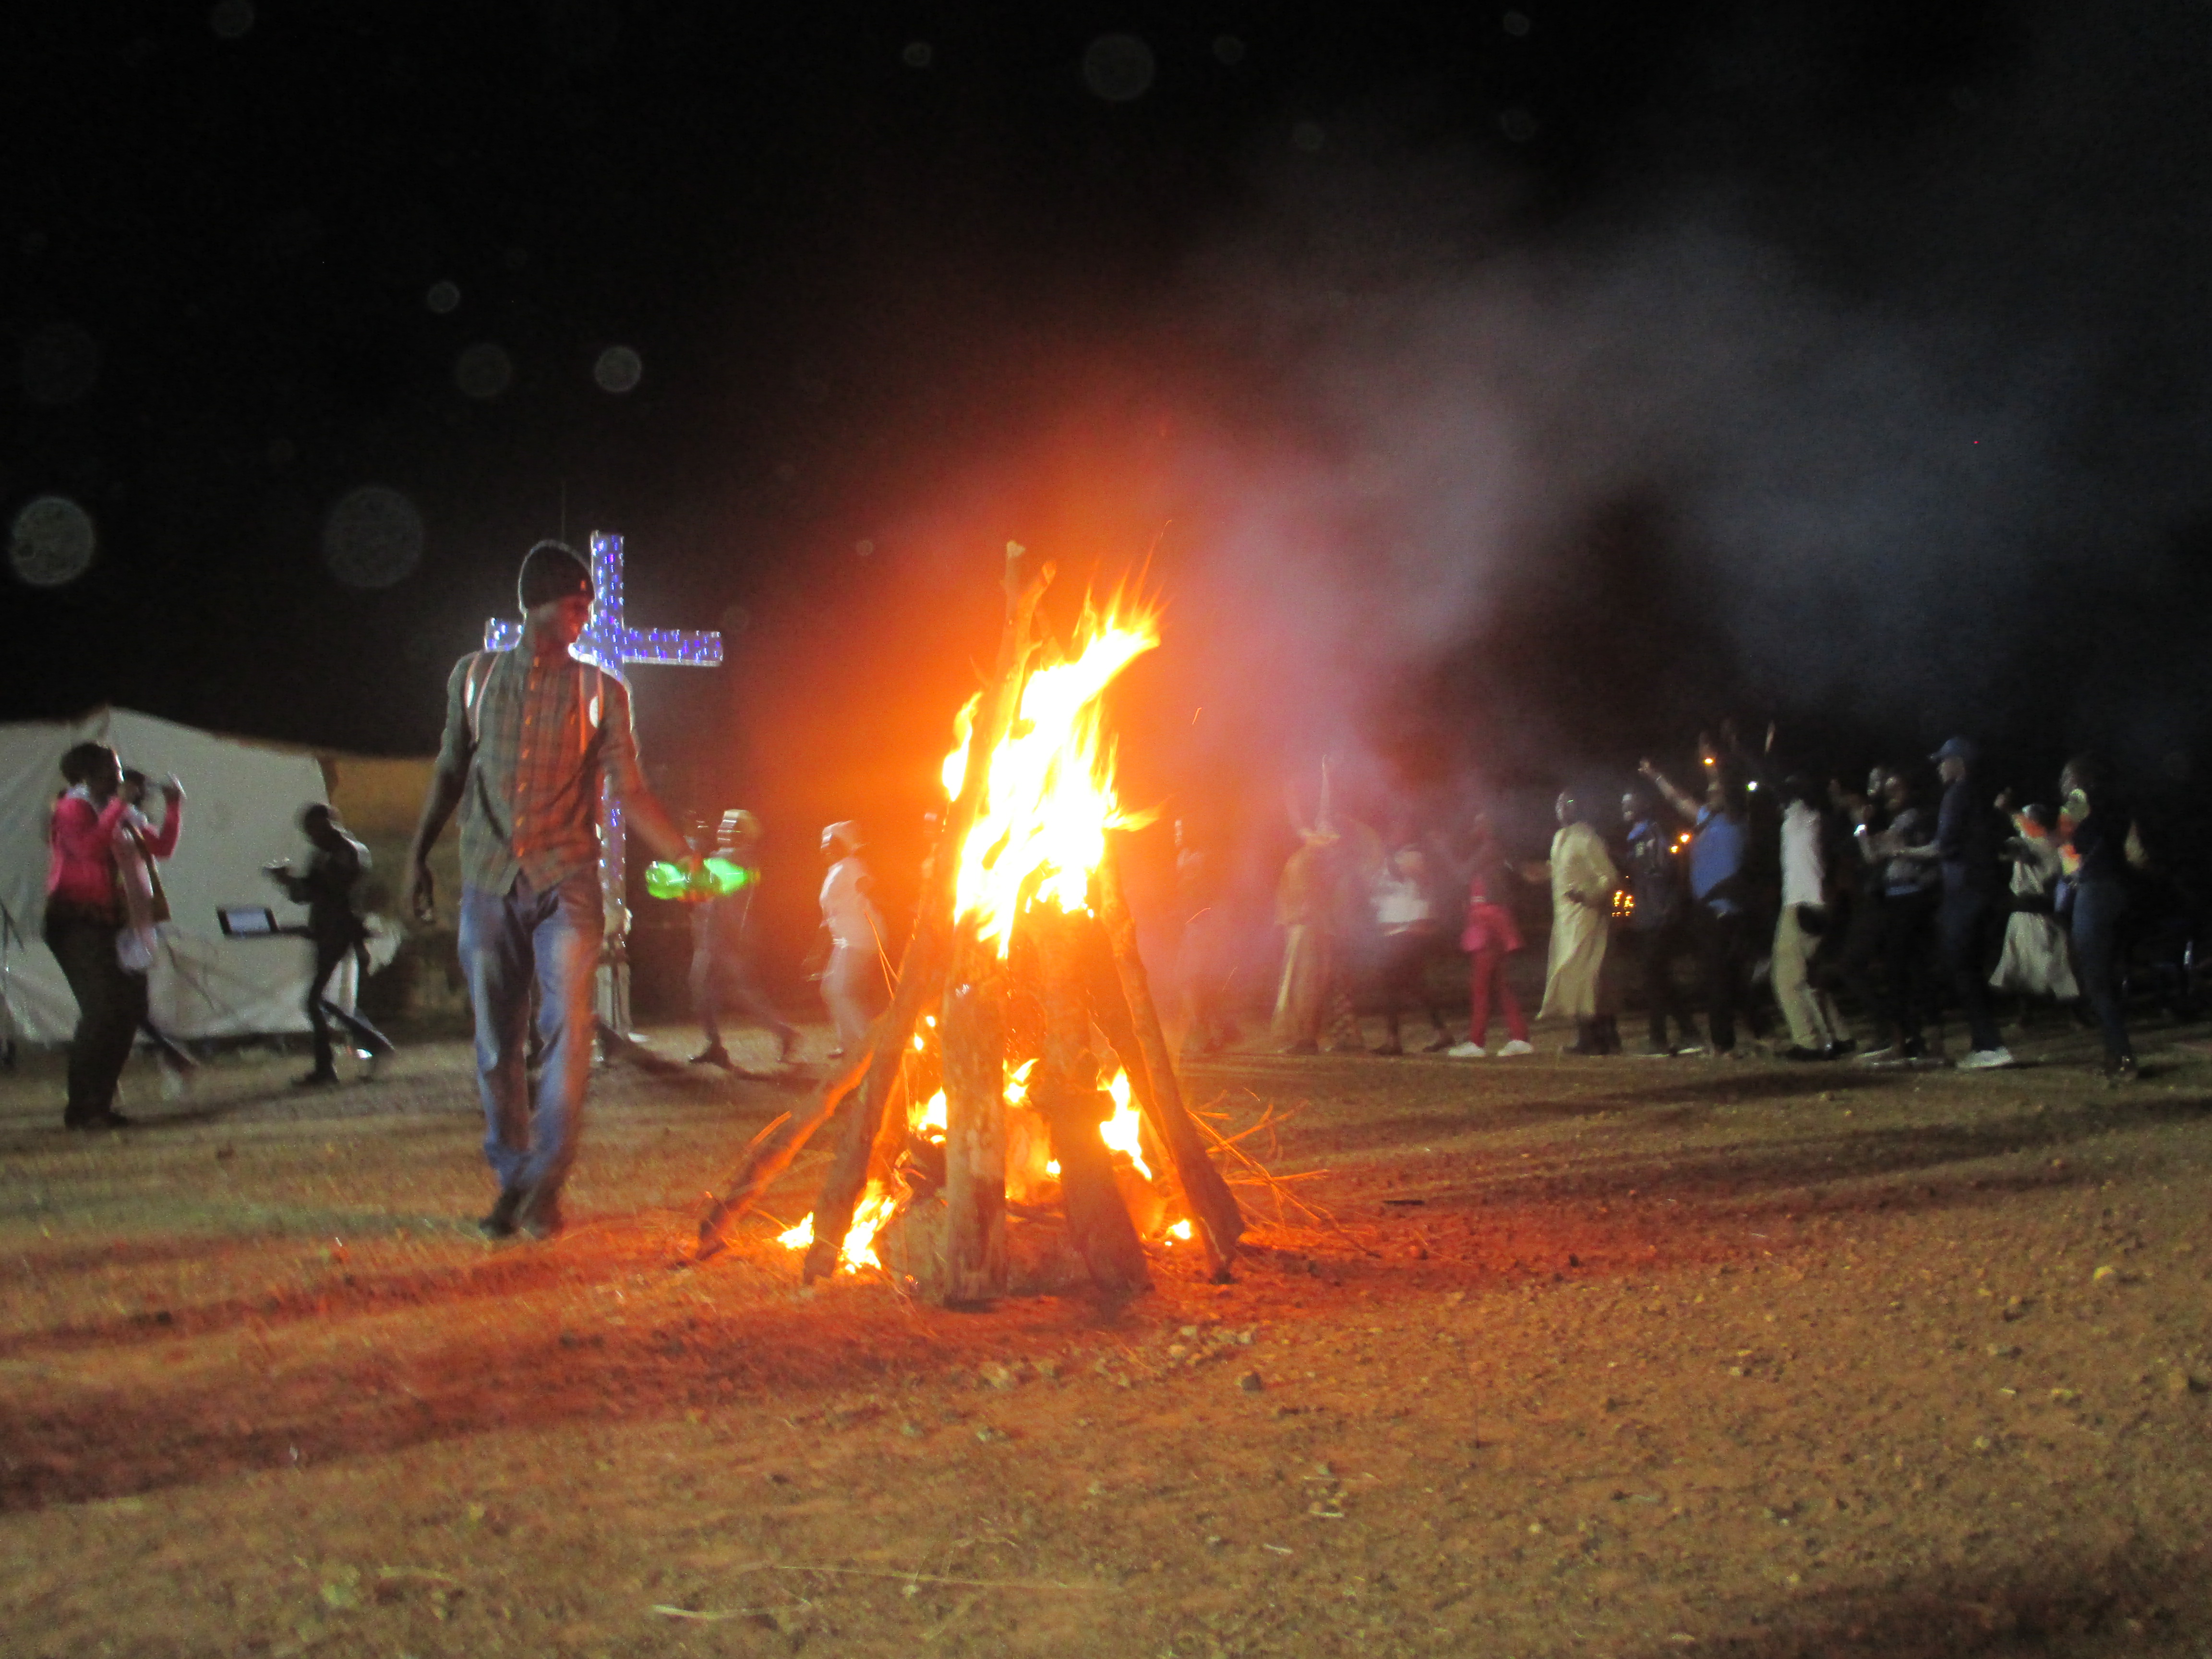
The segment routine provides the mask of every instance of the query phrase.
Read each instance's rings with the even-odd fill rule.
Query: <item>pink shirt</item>
[[[81,787],[69,791],[55,805],[50,827],[50,863],[46,890],[50,904],[57,900],[88,908],[112,912],[117,909],[113,834],[129,808],[119,793],[98,808]],[[147,851],[154,858],[166,858],[174,851],[181,825],[181,802],[171,803],[160,830],[147,837]]]

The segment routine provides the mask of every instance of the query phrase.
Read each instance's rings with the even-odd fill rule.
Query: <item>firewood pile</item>
[[[837,1144],[810,1217],[784,1239],[804,1249],[806,1280],[866,1265],[880,1268],[903,1289],[939,1305],[974,1306],[1007,1295],[1090,1287],[1122,1296],[1151,1285],[1146,1241],[1187,1239],[1202,1251],[1210,1276],[1224,1279],[1245,1227],[1241,1212],[1183,1098],[1139,953],[1114,847],[1124,820],[1112,798],[1110,749],[1099,761],[1097,696],[1126,661],[1156,642],[1150,619],[1085,615],[1066,647],[1035,638],[1036,614],[1054,569],[1009,544],[1003,634],[993,679],[962,717],[966,743],[947,763],[948,806],[890,1005],[872,1027],[865,1052],[823,1084],[806,1111],[779,1120],[755,1140],[700,1224],[696,1259],[709,1259],[818,1130],[835,1121]]]

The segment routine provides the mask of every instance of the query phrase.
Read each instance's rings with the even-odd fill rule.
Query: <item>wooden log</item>
[[[1004,979],[996,954],[964,929],[939,1022],[947,1102],[945,1185],[945,1228],[940,1296],[945,1305],[976,1305],[1002,1297],[1006,1290]]]
[[[1213,1283],[1230,1283],[1230,1259],[1215,1248],[1217,1233],[1242,1232],[1241,1212],[1237,1215],[1232,1228],[1218,1230],[1198,1222],[1199,1205],[1161,1126],[1167,1121],[1159,1107],[1150,1064],[1140,1043],[1104,930],[1095,921],[1091,923],[1085,954],[1091,1013],[1130,1080],[1133,1095],[1151,1130],[1154,1144],[1167,1150],[1167,1164],[1182,1196],[1184,1212],[1192,1217],[1196,1237],[1206,1257],[1208,1276]]]
[[[871,1028],[871,1060],[855,1109],[844,1123],[832,1167],[813,1209],[815,1234],[805,1257],[804,1277],[808,1283],[835,1271],[838,1253],[866,1187],[871,1167],[871,1153],[885,1105],[894,1093],[901,1065],[923,1007],[933,998],[943,969],[945,930],[918,921],[902,955],[899,978],[890,1004]]]
[[[1006,607],[996,674],[972,729],[961,790],[945,813],[890,1004],[871,1032],[875,1060],[854,1114],[844,1127],[836,1157],[814,1208],[815,1236],[804,1273],[808,1283],[834,1270],[838,1249],[870,1178],[885,1106],[923,1007],[939,1000],[951,958],[959,853],[981,805],[991,756],[1018,709],[1022,678],[1031,652],[1031,632],[1036,610],[1055,571],[1048,562],[1031,568],[1018,545],[1009,543],[1005,576]]]
[[[727,1228],[776,1181],[822,1124],[826,1122],[863,1077],[871,1058],[865,1054],[840,1073],[823,1081],[808,1113],[799,1117],[787,1116],[750,1143],[720,1195],[700,1221],[694,1261],[709,1261],[722,1249]]]
[[[1142,1109],[1168,1154],[1217,1280],[1224,1279],[1246,1224],[1233,1194],[1208,1154],[1201,1134],[1188,1111],[1137,944],[1135,927],[1121,882],[1115,836],[1109,835],[1097,875],[1097,910],[1122,994],[1121,999],[1143,1064],[1133,1065],[1113,1024],[1100,1021],[1129,1073]],[[1100,998],[1110,1013],[1113,999]]]
[[[1090,1051],[1091,1014],[1083,949],[1088,919],[1066,916],[1051,905],[1039,905],[1024,915],[1021,926],[1036,942],[1044,1026],[1043,1050],[1030,1078],[1030,1097],[1048,1125],[1071,1242],[1099,1289],[1122,1296],[1151,1287],[1151,1277],[1140,1240],[1116,1184],[1112,1161],[1099,1129],[1111,1101],[1098,1091],[1095,1060]]]

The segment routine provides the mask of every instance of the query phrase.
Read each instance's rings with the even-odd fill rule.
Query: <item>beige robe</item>
[[[1553,914],[1545,997],[1539,1018],[1558,1016],[1583,1020],[1599,1014],[1599,979],[1608,937],[1612,894],[1620,878],[1597,832],[1586,823],[1565,824],[1555,836],[1550,861]]]

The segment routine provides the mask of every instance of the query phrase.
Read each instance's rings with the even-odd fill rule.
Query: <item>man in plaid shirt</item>
[[[474,1013],[476,1058],[487,1126],[485,1155],[501,1184],[495,1205],[480,1224],[487,1236],[550,1237],[561,1229],[560,1188],[574,1158],[595,1036],[594,987],[604,927],[598,811],[602,784],[622,803],[631,830],[657,855],[689,865],[697,857],[641,778],[624,682],[570,653],[589,619],[593,592],[585,562],[562,543],[541,542],[525,558],[518,586],[526,626],[517,649],[471,653],[452,671],[441,750],[410,853],[407,902],[420,921],[434,917],[428,851],[458,806],[463,879],[458,943]],[[534,1099],[531,1099],[525,1061],[532,979],[538,986],[541,1067]]]

